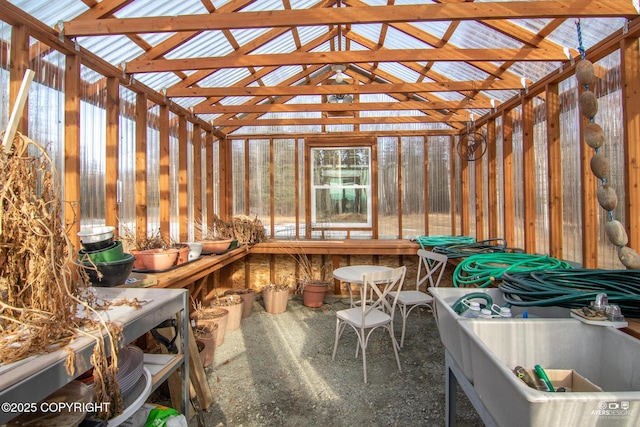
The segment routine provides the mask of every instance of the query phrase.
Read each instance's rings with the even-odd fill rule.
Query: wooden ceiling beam
[[[216,57],[145,60],[134,60],[126,63],[126,71],[132,73],[142,73],[208,69],[219,68],[243,68],[253,66],[272,66],[356,63],[423,61],[470,62],[511,61],[566,61],[566,56],[562,49],[521,48],[463,49],[448,47],[435,49],[389,49],[374,51],[347,51],[325,52],[294,52],[279,54],[231,55]]]
[[[257,86],[245,87],[207,87],[185,88],[169,88],[165,94],[169,97],[213,97],[236,96],[263,96],[286,95],[290,96],[305,95],[359,94],[396,93],[413,93],[481,90],[507,90],[522,89],[511,82],[494,81],[490,82],[464,81],[450,81],[448,82],[406,83],[394,83],[388,84],[376,83],[361,85],[342,84],[338,85],[319,85],[279,86],[261,87]]]
[[[639,13],[631,0],[578,0],[523,2],[519,1],[478,3],[466,2],[439,4],[330,8],[295,10],[279,10],[236,13],[225,13],[173,16],[72,20],[64,23],[64,31],[67,36],[110,35],[117,34],[170,32],[254,28],[379,23],[408,22],[426,22],[456,20],[478,20],[540,18],[615,17],[634,17]]]
[[[451,110],[466,109],[470,108],[470,104],[466,101],[446,101],[432,102],[410,101],[386,102],[368,102],[366,103],[358,102],[343,104],[327,103],[281,104],[283,103],[248,105],[244,104],[240,105],[199,105],[194,107],[194,114],[230,114],[253,113],[288,112],[331,111],[373,111],[396,110]],[[471,108],[478,109],[491,109],[492,106],[489,101],[474,101]]]
[[[356,124],[394,124],[417,123],[441,123],[445,120],[428,116],[386,116],[382,117],[333,117],[331,118],[323,117],[304,119],[246,119],[226,120],[214,119],[213,124],[215,127],[221,126],[225,127],[230,126],[238,127],[251,126],[294,126],[317,125],[333,125]],[[458,116],[451,116],[445,121],[452,122],[458,122],[465,123],[469,121],[467,115],[462,115]]]

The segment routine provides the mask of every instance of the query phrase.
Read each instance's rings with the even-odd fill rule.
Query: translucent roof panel
[[[77,0],[9,0],[9,3],[13,4],[42,22],[52,27],[61,21],[68,21],[88,10],[87,5]]]
[[[251,54],[268,54],[285,53],[289,53],[295,50],[295,44],[292,33],[288,30],[287,32],[273,39],[254,50]]]
[[[392,26],[388,27],[384,41],[385,48],[390,49],[406,49],[409,47],[413,49],[427,49],[433,47],[418,39],[396,29]]]
[[[385,62],[378,65],[379,69],[402,81],[410,82],[414,82],[418,80],[420,74],[409,68],[405,66],[398,63],[390,62]]]
[[[198,82],[199,86],[204,87],[228,87],[236,84],[251,75],[249,71],[245,68],[236,68],[232,69],[220,69],[213,72],[208,76]]]
[[[221,31],[207,31],[199,34],[164,56],[168,59],[181,58],[218,57],[227,55],[235,51],[227,39]]]
[[[285,66],[279,67],[262,78],[262,81],[268,86],[276,86],[280,84],[284,81],[289,79],[303,71],[302,67],[297,65],[292,66]]]
[[[122,35],[114,35],[110,36],[78,37],[76,40],[79,45],[94,53],[111,64],[115,66],[119,65],[124,62],[130,61],[144,52],[144,50],[127,37]]]
[[[135,79],[155,90],[160,92],[164,89],[166,89],[177,83],[182,80],[175,74],[171,73],[144,73],[142,74],[136,74]]]
[[[118,18],[131,17],[166,16],[174,16],[192,14],[199,14],[208,13],[200,0],[185,0],[165,2],[156,0],[135,0],[115,13]]]
[[[521,48],[523,44],[497,31],[489,26],[473,21],[461,21],[450,39],[450,44],[457,47],[470,49],[493,48]]]
[[[443,61],[434,63],[431,70],[454,81],[484,80],[489,76],[489,74],[468,63],[460,62],[447,62]]]

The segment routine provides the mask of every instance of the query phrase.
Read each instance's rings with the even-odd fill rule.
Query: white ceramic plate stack
[[[123,397],[126,397],[131,391],[142,376],[144,367],[143,359],[144,355],[141,349],[132,345],[128,345],[119,350],[118,355],[118,368],[117,379],[121,389],[121,393]],[[93,390],[93,383],[92,379],[82,381]]]

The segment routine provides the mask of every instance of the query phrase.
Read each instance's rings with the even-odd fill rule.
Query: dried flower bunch
[[[160,230],[146,234],[142,233],[136,233],[128,228],[124,225],[121,225],[123,232],[120,238],[126,250],[137,249],[137,250],[160,249],[167,249],[175,246],[175,242],[168,236],[163,235]]]
[[[257,217],[253,218],[243,215],[235,216],[228,222],[224,221],[214,214],[213,219],[213,224],[210,226],[200,223],[196,225],[196,230],[202,234],[204,240],[233,239],[237,239],[239,244],[254,244],[266,240],[266,231],[262,223]]]
[[[90,320],[77,315],[76,308],[79,304],[88,312],[96,313],[87,288],[88,281],[83,269],[79,269],[74,258],[75,252],[63,224],[61,200],[53,165],[44,147],[19,134],[12,141],[12,151],[0,156],[0,211],[0,362],[11,363],[33,355],[64,349],[67,353],[66,367],[70,376],[74,374],[74,352],[64,347],[77,335],[86,335],[96,340],[93,357],[95,377],[94,397],[97,402],[111,402],[108,413],[102,414],[105,419],[123,409],[116,375],[118,327],[101,321]],[[114,357],[107,359],[105,343],[100,334],[94,334],[102,327],[107,328],[109,337],[108,344]]]

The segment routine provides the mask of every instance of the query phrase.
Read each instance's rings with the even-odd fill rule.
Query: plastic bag
[[[161,406],[157,406],[151,410],[147,418],[145,427],[188,427],[185,417],[176,410],[172,408]]]

